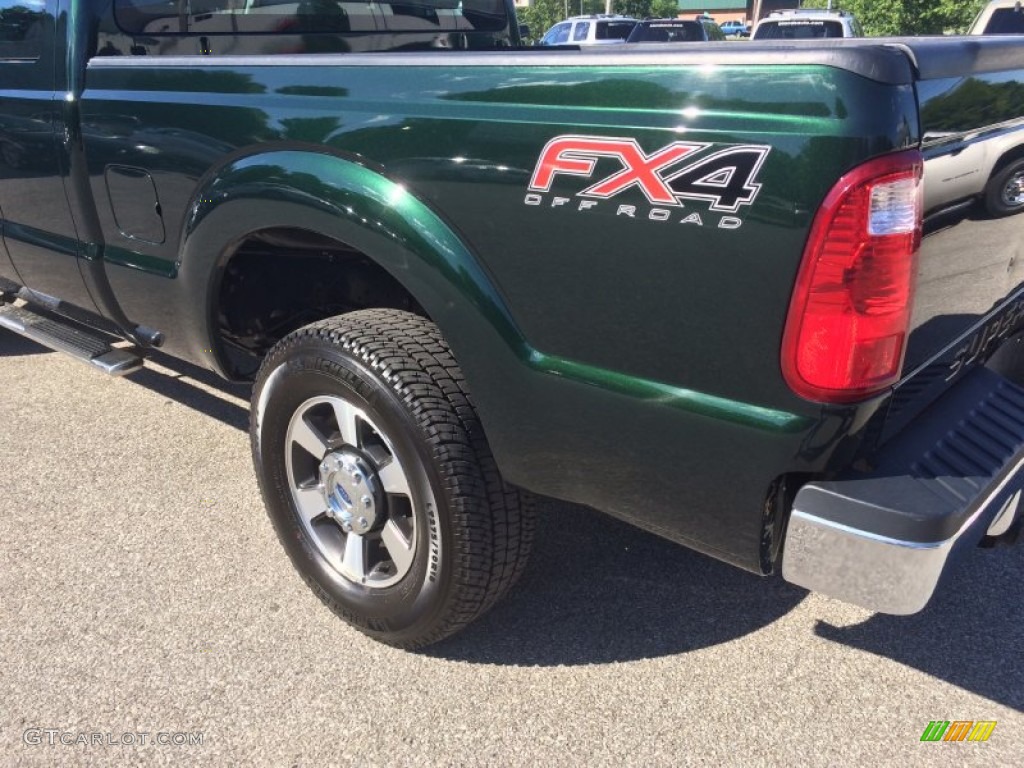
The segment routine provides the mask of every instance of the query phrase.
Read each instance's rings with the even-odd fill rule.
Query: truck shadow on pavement
[[[50,354],[51,350],[31,340],[4,329],[0,329],[0,357],[16,357],[41,354]]]
[[[522,581],[500,605],[455,637],[424,650],[426,655],[477,663],[536,666],[599,664],[672,655],[728,642],[767,626],[794,608],[808,593],[777,578],[762,578],[704,556],[592,510],[550,500],[541,507],[534,553]]]
[[[251,391],[251,384],[228,382],[206,369],[151,351],[146,357],[174,374],[145,367],[123,377],[127,380],[144,387],[173,401],[242,431],[249,431],[249,410],[219,396],[218,392],[248,401]],[[0,358],[57,354],[41,344],[0,328]],[[92,371],[96,376],[102,375],[97,371]]]
[[[552,501],[542,502],[533,557],[520,584],[498,607],[452,640],[427,649],[429,655],[475,662],[520,665],[594,664],[668,655],[726,642],[770,624],[798,604],[807,593],[778,579],[764,579],[708,558],[589,509]],[[243,398],[249,397],[249,386],[225,382],[209,371],[156,353],[151,358],[170,373],[146,368],[126,377],[133,382],[242,431],[248,431],[248,410],[217,396],[216,391]]]
[[[538,666],[599,664],[679,654],[734,640],[768,625],[792,610],[808,593],[775,577],[763,578],[730,567],[587,509],[550,501],[542,510],[534,556],[520,585],[496,609],[458,635],[424,651],[426,655],[474,663]],[[1024,580],[1024,546],[1009,549],[969,552],[924,612],[906,618],[876,614],[861,624],[840,628],[819,620],[814,631],[819,637],[896,661],[1016,710],[1024,710],[1024,608],[1018,596]]]
[[[766,627],[795,608],[808,593],[775,577],[762,578],[718,562],[589,509],[548,500],[542,504],[533,556],[521,582],[499,606],[455,637],[422,651],[424,655],[472,663],[530,666],[591,665],[674,655],[729,642]],[[1009,549],[971,552],[923,612],[906,618],[876,614],[857,626],[837,627],[820,620],[814,630],[818,637],[893,660],[1020,711],[1024,709],[1024,605],[1018,597],[1024,580],[1024,545]],[[144,368],[127,379],[243,432],[248,430],[248,409],[217,394],[248,399],[249,385],[230,384],[203,369],[156,354],[154,360],[177,375]],[[3,334],[0,357],[49,352],[45,348],[11,334]]]
[[[960,566],[944,581],[930,604],[921,613],[904,617],[876,614],[860,624],[844,627],[818,622],[814,632],[820,637],[899,662],[1018,711],[1024,711],[1024,606],[1020,598],[1024,577],[1024,547],[1018,545],[1014,548],[966,553]]]
[[[228,382],[212,372],[186,362],[168,357],[158,353],[151,353],[148,358],[175,372],[176,376],[146,367],[125,377],[129,380],[167,398],[244,432],[249,430],[249,409],[218,396],[217,391],[245,400],[249,399],[252,388],[250,384]]]

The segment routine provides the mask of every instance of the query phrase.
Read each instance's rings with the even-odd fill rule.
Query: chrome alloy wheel
[[[290,333],[267,352],[254,382],[250,434],[255,472],[271,523],[295,569],[319,599],[349,625],[371,637],[399,648],[417,649],[454,633],[492,606],[522,574],[533,535],[534,499],[503,480],[488,446],[462,371],[437,326],[421,316],[394,309],[367,309],[320,320]]]
[[[417,507],[405,469],[390,440],[364,411],[337,396],[319,396],[304,401],[291,417],[286,434],[285,460],[290,492],[306,533],[330,566],[348,580],[370,588],[385,588],[396,584],[411,570],[417,541]]]
[[[1016,207],[1024,205],[1024,169],[1014,174],[1009,178],[1004,186],[1002,194],[1003,203],[1009,207]]]

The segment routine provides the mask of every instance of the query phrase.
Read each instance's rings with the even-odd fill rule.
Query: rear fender
[[[182,312],[191,357],[226,375],[227,367],[217,330],[216,307],[224,268],[240,242],[261,229],[293,226],[335,239],[355,248],[392,275],[415,299],[441,329],[471,381],[472,372],[487,368],[483,360],[504,353],[511,362],[527,359],[527,347],[495,285],[471,251],[447,223],[400,184],[353,159],[330,154],[295,150],[283,150],[237,157],[203,179],[184,218],[178,269],[179,306],[193,308]],[[204,311],[194,311],[197,301],[203,301]]]

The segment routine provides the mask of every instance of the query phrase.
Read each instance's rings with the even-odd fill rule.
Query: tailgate
[[[884,437],[889,438],[969,370],[987,361],[1001,345],[1024,327],[1024,201],[1024,49],[1019,40],[968,41],[964,38],[904,42],[918,70],[917,88],[923,137],[925,221],[912,323],[902,379],[891,402]]]

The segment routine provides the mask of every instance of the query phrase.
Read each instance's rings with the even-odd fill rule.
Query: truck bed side
[[[222,241],[206,232],[201,255],[188,246],[197,213],[242,192],[242,180],[328,199],[341,181],[309,178],[316,164],[282,168],[283,152],[325,154],[357,162],[401,186],[445,222],[479,267],[516,340],[481,316],[480,302],[451,298],[423,305],[449,338],[474,389],[496,455],[507,478],[538,492],[594,505],[752,569],[762,569],[763,514],[775,479],[789,470],[821,471],[829,461],[832,437],[848,427],[848,413],[831,415],[809,435],[821,409],[789,392],[779,373],[778,350],[791,289],[811,217],[830,186],[844,171],[869,157],[914,143],[917,113],[905,56],[882,47],[849,52],[844,68],[834,52],[768,55],[747,52],[733,60],[638,50],[632,54],[540,56],[352,56],[341,59],[221,58],[97,57],[90,60],[81,108],[94,196],[109,199],[111,164],[145,168],[159,196],[167,236],[161,244],[123,237],[115,221],[119,204],[101,206],[109,279],[128,316],[157,328],[176,328],[195,315],[195,301],[216,302],[208,278],[237,245],[238,231],[225,229]],[[713,157],[744,149],[758,158],[739,201],[694,196],[672,206],[651,201],[652,188],[633,182],[601,199],[578,194],[623,169],[617,155],[599,155],[589,176],[557,173],[547,190],[534,177],[546,146],[559,136],[634,144],[647,161],[666,148],[683,146]],[[220,343],[216,327],[167,335],[195,357]],[[389,265],[398,281],[412,285],[419,265]],[[258,231],[267,209],[254,204],[245,226]],[[224,366],[215,350],[204,358]]]

